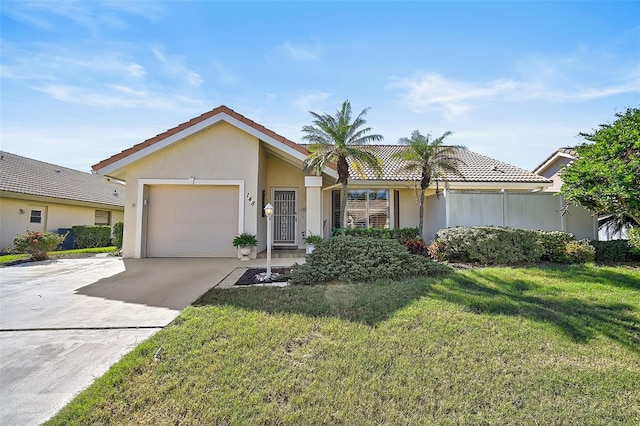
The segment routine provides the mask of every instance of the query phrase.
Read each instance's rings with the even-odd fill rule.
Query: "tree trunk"
[[[420,196],[419,213],[419,237],[423,239],[424,239],[423,231],[424,215],[424,202],[425,188],[421,188]]]
[[[342,186],[342,196],[341,200],[340,213],[342,218],[341,229],[341,235],[345,236],[345,230],[347,223],[347,213],[346,209],[347,199],[347,183],[343,181]]]

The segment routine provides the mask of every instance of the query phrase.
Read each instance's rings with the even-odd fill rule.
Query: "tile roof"
[[[464,163],[460,168],[464,177],[456,176],[447,176],[448,180],[454,182],[514,182],[537,183],[549,183],[550,181],[543,177],[522,169],[467,150],[460,150],[460,155]],[[143,142],[121,152],[93,166],[93,170],[99,170],[182,131],[187,129],[218,114],[224,113],[284,144],[305,155],[309,153],[307,149],[308,145],[296,143],[251,120],[229,108],[222,105],[191,120],[181,124]],[[401,162],[392,158],[392,154],[402,149],[402,145],[369,145],[377,151],[377,155],[384,161],[384,172],[382,178],[377,178],[370,169],[367,174],[367,179],[403,181],[417,178],[401,171]],[[351,179],[359,181],[360,177],[352,174]],[[335,169],[335,165],[330,163],[329,167]]]
[[[211,110],[201,115],[142,142],[133,146],[98,163],[92,166],[93,170],[98,170],[152,145],[218,114],[224,113],[284,144],[300,152],[306,156],[309,152],[302,146],[249,119],[224,105],[222,105]]]
[[[466,149],[458,149],[457,153],[462,162],[458,167],[462,175],[446,174],[446,179],[451,182],[512,182],[535,183],[550,183],[548,179],[528,171],[474,152]],[[393,154],[403,149],[404,145],[368,145],[383,162],[383,173],[381,177],[377,177],[371,168],[365,168],[366,179],[398,181],[418,180],[420,175],[402,170],[402,161],[393,158]],[[363,179],[358,175],[350,171],[350,179],[355,181]]]
[[[87,173],[39,161],[0,150],[0,191],[48,197],[114,206],[124,206],[125,196],[125,187],[107,183],[102,176]]]

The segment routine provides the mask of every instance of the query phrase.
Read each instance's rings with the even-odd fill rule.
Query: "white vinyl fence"
[[[425,239],[431,239],[439,229],[458,226],[480,226],[487,225],[538,230],[571,232],[579,239],[586,238],[593,239],[597,238],[597,221],[588,210],[581,207],[571,206],[563,216],[562,211],[565,202],[561,196],[555,196],[551,193],[539,192],[506,192],[446,191],[443,195],[431,197],[426,200],[425,219]]]

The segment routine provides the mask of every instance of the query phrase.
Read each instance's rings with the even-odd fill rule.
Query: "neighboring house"
[[[562,186],[561,169],[572,162],[577,158],[577,152],[571,147],[562,147],[553,153],[532,171],[534,173],[543,176],[552,180],[553,184],[544,190],[551,192],[558,193]],[[626,226],[621,229],[616,230],[606,219],[606,217],[601,217],[595,220],[597,229],[597,239],[603,241],[622,239],[628,239],[627,232],[629,228]],[[599,227],[598,222],[601,224]]]
[[[57,233],[59,229],[68,229],[75,225],[111,225],[124,218],[125,186],[106,182],[104,177],[67,168],[0,151],[0,252],[12,247],[15,236],[28,231],[48,231]]]
[[[572,147],[564,147],[558,149],[533,170],[533,173],[550,179],[553,183],[545,189],[545,191],[554,192],[559,192],[562,186],[562,180],[560,176],[560,172],[563,167],[575,160],[577,153]]]
[[[124,257],[235,257],[238,253],[231,243],[235,235],[244,232],[256,234],[259,241],[257,252],[266,249],[267,221],[263,213],[263,206],[270,202],[275,208],[273,223],[274,247],[304,247],[303,237],[309,232],[327,237],[333,227],[340,227],[340,185],[335,184],[337,176],[335,168],[326,167],[321,176],[305,175],[302,165],[308,153],[305,146],[289,140],[223,105],[191,120],[108,158],[93,166],[96,173],[127,182],[125,210]],[[499,225],[538,229],[579,231],[592,236],[593,226],[588,212],[568,221],[560,214],[561,200],[543,192],[552,182],[547,178],[467,150],[460,150],[462,176],[450,176],[448,184],[436,181],[428,191],[425,206],[425,239],[430,240],[440,228],[462,225]],[[418,227],[418,210],[413,189],[406,182],[415,177],[401,172],[401,163],[391,157],[402,146],[378,144],[377,151],[384,164],[384,172],[380,178],[370,174],[364,179],[352,175],[349,184],[347,226],[370,227]]]

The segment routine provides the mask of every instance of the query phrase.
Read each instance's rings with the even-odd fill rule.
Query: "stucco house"
[[[44,231],[57,232],[62,228],[70,228],[76,225],[111,225],[124,218],[125,186],[107,183],[104,177],[67,168],[6,152],[0,150],[0,252],[12,248],[15,235],[30,231]]]
[[[546,177],[552,181],[552,185],[548,186],[544,191],[553,192],[559,192],[562,186],[562,180],[560,174],[561,169],[575,160],[577,156],[577,152],[571,147],[563,147],[558,149],[537,166],[533,171],[533,173]]]
[[[259,242],[257,252],[266,250],[267,221],[262,208],[269,202],[275,207],[273,222],[274,247],[304,248],[303,237],[309,233],[328,237],[332,229],[341,226],[339,214],[340,186],[335,184],[337,176],[335,168],[327,167],[319,177],[304,173],[302,165],[308,153],[304,145],[293,142],[225,106],[221,106],[93,165],[98,174],[126,182],[124,245],[124,257],[234,257],[238,255],[231,243],[235,235],[244,232],[257,234]],[[450,176],[447,184],[438,181],[428,190],[425,206],[425,239],[430,240],[439,229],[459,225],[497,225],[550,230],[581,230],[590,235],[594,232],[589,214],[577,214],[580,220],[568,219],[560,214],[561,200],[542,191],[553,183],[550,179],[467,150],[460,150],[462,176]],[[377,154],[384,162],[384,172],[380,178],[371,174],[363,178],[351,175],[347,207],[350,227],[418,227],[418,209],[413,189],[406,183],[414,177],[401,172],[401,164],[391,156],[402,147],[395,145],[376,145]]]
[[[558,193],[562,186],[561,170],[576,159],[578,155],[576,150],[571,147],[562,147],[557,150],[548,157],[533,170],[533,173],[549,178],[553,183],[544,190],[549,192]],[[593,218],[598,224],[597,235],[597,239],[603,241],[622,239],[628,239],[629,226],[624,226],[619,230],[609,222],[606,217]]]

